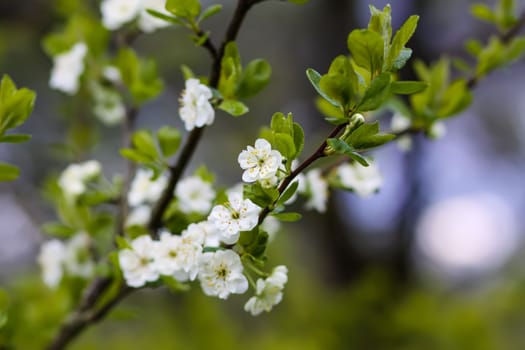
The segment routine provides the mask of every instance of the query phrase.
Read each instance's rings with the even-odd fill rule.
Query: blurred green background
[[[375,155],[386,181],[382,190],[375,198],[361,199],[349,193],[334,192],[326,216],[308,212],[300,223],[284,225],[268,250],[269,266],[286,264],[290,271],[283,302],[270,313],[254,318],[241,309],[248,296],[233,296],[226,302],[204,296],[197,285],[187,294],[174,295],[165,290],[145,291],[131,296],[105,320],[81,336],[71,349],[445,349],[525,349],[525,272],[522,267],[524,225],[519,218],[525,208],[524,159],[525,64],[521,61],[505,70],[494,73],[476,88],[474,106],[457,118],[446,122],[448,132],[444,139],[433,142],[416,136],[413,151],[404,153],[392,144]],[[35,257],[44,238],[37,227],[54,216],[51,206],[43,200],[40,189],[47,174],[59,172],[65,165],[62,143],[80,142],[93,158],[100,159],[108,176],[125,168],[117,153],[121,142],[120,129],[103,127],[96,121],[73,115],[65,97],[47,88],[51,63],[40,48],[41,37],[65,21],[58,9],[73,5],[75,0],[0,1],[0,73],[9,73],[19,86],[28,86],[39,93],[35,110],[23,131],[33,134],[32,142],[16,147],[0,145],[0,158],[22,167],[22,177],[16,183],[0,185],[0,284],[12,293],[12,318],[21,326],[14,334],[19,349],[40,349],[70,306],[70,297],[63,291],[49,292],[39,280]],[[241,178],[236,159],[238,152],[256,138],[259,129],[276,111],[293,112],[295,119],[304,126],[307,139],[306,154],[317,147],[330,128],[315,109],[313,101],[315,94],[303,74],[308,67],[324,72],[335,55],[346,53],[346,37],[352,29],[367,25],[369,3],[382,8],[387,1],[313,0],[303,6],[270,1],[255,8],[248,16],[238,40],[244,62],[263,56],[273,65],[273,76],[268,88],[250,103],[250,114],[238,120],[219,113],[216,123],[207,131],[188,172],[204,163],[217,174],[221,185],[232,185]],[[409,44],[415,56],[429,63],[442,53],[464,56],[463,41],[471,36],[486,40],[492,29],[468,16],[470,1],[428,1],[407,0],[392,2],[394,29],[413,13],[421,15],[419,29]],[[206,76],[210,63],[207,52],[194,46],[182,29],[167,29],[139,38],[134,46],[141,55],[156,58],[168,88],[159,99],[147,105],[139,114],[139,126],[157,128],[165,123],[183,128],[177,114],[177,98],[184,84],[179,65],[190,62],[193,71]],[[208,23],[213,39],[219,42],[235,2],[224,0],[224,11]],[[383,127],[387,130],[389,116],[385,114]],[[411,77],[410,67],[402,74]],[[87,1],[96,8],[99,1]]]

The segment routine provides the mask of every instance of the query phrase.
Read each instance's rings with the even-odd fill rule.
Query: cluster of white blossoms
[[[120,28],[124,25],[137,19],[137,24],[140,30],[149,33],[159,29],[170,25],[169,23],[150,14],[146,11],[149,9],[168,15],[170,14],[165,9],[166,0],[103,0],[101,4],[102,21],[104,26],[110,30],[116,30]]]
[[[53,67],[51,73],[49,84],[51,88],[58,90],[70,95],[74,95],[78,92],[80,84],[79,83],[80,77],[84,71],[85,67],[84,62],[85,57],[88,51],[88,47],[85,43],[81,42],[72,46],[71,49],[58,55],[53,58]]]
[[[271,145],[267,140],[260,138],[255,141],[255,147],[249,146],[238,155],[238,162],[240,166],[244,171],[242,176],[242,180],[249,183],[257,181],[269,181],[268,185],[276,185],[278,180],[277,173],[282,166],[283,156],[276,150],[272,150]]]
[[[41,268],[43,281],[49,288],[55,288],[60,282],[65,273],[71,276],[85,278],[90,278],[94,272],[95,264],[92,259],[89,251],[91,243],[91,239],[87,233],[83,232],[79,232],[69,240],[65,242],[55,239],[45,242],[41,247],[37,260]]]
[[[282,265],[274,268],[274,269],[269,277],[265,279],[258,279],[256,283],[256,295],[250,298],[244,307],[245,311],[249,312],[254,316],[258,315],[264,311],[268,312],[272,310],[273,307],[281,302],[283,295],[282,291],[288,279],[287,277],[288,269]]]
[[[356,162],[342,164],[336,169],[341,183],[344,187],[353,190],[359,197],[367,197],[377,192],[381,187],[383,183],[383,178],[377,165],[369,160],[369,166],[366,167]]]
[[[185,81],[185,88],[180,98],[180,105],[179,114],[182,120],[185,124],[185,130],[190,131],[197,127],[202,127],[206,125],[210,125],[214,122],[215,116],[215,112],[210,102],[210,100],[213,96],[212,92],[209,87],[203,84],[198,79],[192,78]]]
[[[91,180],[99,176],[101,172],[101,166],[99,162],[94,160],[92,160],[82,163],[71,164],[63,171],[58,180],[58,184],[67,198],[73,199],[85,192],[87,188],[86,183]]]
[[[192,281],[198,278],[205,294],[225,299],[231,294],[242,294],[248,289],[248,282],[243,273],[243,267],[239,255],[231,250],[218,250],[214,252],[203,252],[203,248],[213,239],[207,230],[205,223],[191,224],[181,235],[173,235],[166,231],[162,232],[159,240],[154,240],[149,236],[140,236],[132,241],[129,248],[119,251],[119,263],[127,284],[132,287],[138,288],[143,286],[147,283],[156,281],[160,276],[167,276],[172,277],[179,281]]]
[[[122,96],[114,89],[109,87],[105,87],[97,83],[93,83],[90,87],[94,102],[92,110],[95,116],[106,125],[111,126],[121,123],[125,119],[126,109]]]

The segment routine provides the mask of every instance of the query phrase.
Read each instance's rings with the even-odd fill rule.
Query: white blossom
[[[131,21],[136,18],[139,13],[142,9],[142,4],[143,0],[103,0],[101,4],[102,22],[105,27],[110,30],[115,30],[119,28],[126,23]]]
[[[226,299],[231,294],[243,294],[248,288],[248,283],[247,279],[243,274],[243,266],[239,256],[231,250],[221,250],[214,252],[207,252],[202,254],[199,264],[200,268],[198,276],[204,293],[210,296],[217,296],[222,299]]]
[[[228,197],[229,202],[223,205],[218,205],[214,207],[208,217],[208,221],[212,223],[217,227],[220,240],[227,244],[234,244],[238,239],[241,231],[248,231],[254,228],[257,224],[260,208],[248,199],[243,199],[242,195],[238,193],[233,193]]]
[[[438,139],[443,138],[446,134],[447,130],[445,125],[443,122],[435,121],[431,126],[429,130],[429,134],[430,138],[434,139]]]
[[[153,174],[151,170],[139,169],[136,174],[132,182],[128,196],[128,201],[131,206],[137,206],[144,203],[154,203],[159,199],[167,184],[167,178],[163,175],[159,176],[157,179],[153,180],[151,178]]]
[[[138,237],[131,242],[131,249],[124,249],[119,251],[118,255],[119,263],[125,279],[128,286],[137,288],[142,286],[149,282],[157,281],[159,274],[156,268],[154,258],[154,252],[156,251],[158,242],[152,241],[151,237],[147,235],[143,235]]]
[[[182,93],[180,100],[181,106],[179,110],[180,117],[184,121],[186,130],[190,131],[197,127],[202,127],[205,125],[210,125],[213,123],[215,116],[214,110],[209,100],[213,97],[212,92],[206,85],[199,83],[201,82],[197,79],[193,78],[186,80],[185,89]]]
[[[146,225],[150,219],[152,210],[150,206],[146,205],[140,205],[140,206],[133,208],[130,212],[126,220],[126,226],[129,227],[135,225]]]
[[[181,236],[173,235],[166,231],[165,231],[160,234],[160,241],[155,242],[156,246],[152,254],[154,258],[154,268],[162,275],[173,275],[176,271],[181,269],[179,253],[182,242]]]
[[[93,112],[96,117],[106,125],[111,126],[121,123],[125,119],[126,109],[121,95],[115,89],[104,87],[98,84],[91,84],[91,90],[94,101]]]
[[[202,221],[198,223],[193,223],[189,225],[187,229],[186,228],[187,235],[192,236],[200,237],[202,245],[206,247],[218,247],[220,244],[217,227],[212,223],[208,221]]]
[[[283,158],[281,154],[276,150],[271,150],[271,144],[266,140],[261,138],[256,140],[255,147],[249,146],[239,154],[238,161],[241,168],[245,170],[242,176],[242,180],[246,182],[254,182],[258,180],[268,179],[276,176],[279,168],[281,167]]]
[[[207,214],[211,209],[213,198],[214,200],[216,194],[212,187],[212,185],[208,182],[203,181],[199,176],[192,176],[184,179],[179,182],[175,190],[175,194],[178,200],[179,209],[184,213],[192,213]]]
[[[323,178],[320,169],[313,169],[307,173],[305,177],[306,181],[306,190],[309,197],[304,206],[308,209],[314,209],[321,213],[325,213],[328,197],[328,185],[327,181]]]
[[[153,32],[157,29],[169,26],[171,24],[166,21],[156,17],[147,12],[148,8],[167,15],[171,15],[165,8],[166,0],[142,0],[142,9],[139,16],[138,23],[139,28],[143,31],[147,33]]]
[[[70,95],[76,94],[79,88],[79,79],[83,72],[85,67],[84,64],[84,59],[87,53],[88,49],[85,43],[81,42],[74,45],[69,51],[59,54],[53,58],[53,66],[49,83],[50,87]]]
[[[62,173],[58,180],[59,186],[67,197],[73,198],[84,193],[86,190],[86,182],[100,175],[101,171],[101,166],[99,162],[94,160],[92,160],[82,163],[70,164]]]
[[[394,133],[401,132],[407,130],[411,126],[411,122],[410,118],[400,113],[396,113],[392,116],[391,123],[391,128]],[[412,146],[412,140],[409,135],[405,135],[397,138],[397,144],[400,149],[404,151],[410,150]]]
[[[66,250],[64,243],[57,239],[53,239],[42,244],[37,260],[42,270],[42,279],[47,286],[54,289],[61,281],[63,274],[63,263],[65,258]]]
[[[109,81],[115,84],[118,84],[122,82],[122,77],[119,68],[115,66],[109,65],[105,67],[104,68],[102,72],[102,76]]]
[[[260,226],[260,228],[268,234],[268,238],[269,242],[273,241],[273,240],[280,229],[281,228],[281,224],[279,220],[273,216],[267,216],[264,220]]]
[[[250,298],[244,307],[245,311],[249,312],[254,316],[258,315],[264,311],[269,312],[275,305],[279,304],[282,299],[283,295],[282,291],[287,281],[287,277],[288,269],[282,265],[275,268],[270,276],[264,280],[259,278],[256,283],[256,295]]]
[[[346,163],[339,166],[337,172],[342,185],[347,188],[352,189],[355,193],[361,197],[368,197],[379,190],[383,183],[383,178],[376,164],[368,160],[369,166],[365,167],[356,162],[350,164]]]
[[[87,233],[82,231],[74,235],[66,244],[66,249],[64,259],[64,266],[69,275],[85,278],[89,278],[94,274],[95,265],[93,261],[89,250],[91,243],[90,237]]]

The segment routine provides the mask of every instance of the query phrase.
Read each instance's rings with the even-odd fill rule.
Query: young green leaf
[[[384,41],[382,37],[379,33],[367,29],[361,30],[353,30],[348,37],[348,49],[350,50],[353,60],[357,65],[366,69],[369,71],[372,78],[380,74],[382,70],[384,58]]]
[[[419,17],[414,15],[414,16],[409,17],[401,27],[396,33],[392,41],[392,44],[389,50],[385,69],[389,70],[391,69],[396,61],[407,43],[414,33],[418,23]],[[395,70],[399,69],[397,63]]]
[[[241,78],[240,83],[237,89],[237,96],[241,98],[247,98],[251,97],[255,95],[265,88],[269,82],[271,75],[272,71],[271,67],[269,63],[262,59],[257,59],[250,62],[245,68]]]
[[[363,97],[357,109],[357,110],[362,112],[372,110],[379,108],[384,101],[388,98],[389,93],[390,79],[390,73],[382,73],[375,78],[370,84]]]
[[[222,10],[223,6],[220,4],[216,4],[208,7],[203,11],[198,21],[199,22],[200,22],[218,13]]]
[[[306,69],[306,74],[310,82],[315,89],[319,94],[322,97],[332,105],[336,107],[340,107],[340,103],[334,100],[327,95],[320,87],[320,81],[322,76],[316,71],[311,68]]]
[[[137,151],[150,157],[154,159],[157,159],[159,155],[153,136],[149,130],[140,130],[135,132],[132,137],[132,142]]]
[[[379,122],[375,121],[377,122],[370,124],[363,124],[351,133],[345,140],[348,144],[352,146],[355,150],[363,150],[372,148],[377,147],[392,140],[396,136],[391,134],[379,134]]]
[[[302,217],[302,215],[298,213],[294,212],[287,212],[285,213],[281,213],[273,214],[271,215],[280,221],[285,222],[294,222],[300,220]]]
[[[27,141],[31,139],[31,135],[23,134],[9,134],[11,135],[6,135],[0,136],[0,143],[4,142],[5,143],[22,143]]]
[[[226,112],[235,117],[237,117],[246,114],[249,110],[249,109],[246,105],[239,101],[227,99],[222,101],[218,108]]]
[[[279,198],[279,199],[276,205],[277,206],[283,205],[286,202],[294,195],[298,188],[299,182],[295,181],[290,184]]]
[[[8,164],[2,163],[0,163],[0,181],[12,181],[19,177],[20,172],[18,168],[14,166]]]
[[[368,166],[369,165],[366,159],[357,152],[354,148],[349,145],[344,141],[336,138],[331,138],[327,140],[328,146],[332,148],[336,154],[344,155],[348,156],[359,163],[364,166]]]
[[[167,126],[165,126],[157,131],[157,136],[162,153],[165,157],[169,157],[175,154],[179,148],[182,136],[179,130],[175,128]]]
[[[167,0],[165,7],[167,11],[171,13],[177,17],[183,18],[191,20],[199,15],[201,10],[201,5],[199,0]]]
[[[428,87],[428,83],[420,81],[396,81],[391,83],[390,88],[391,92],[395,94],[408,95],[414,94],[420,92],[424,90]]]

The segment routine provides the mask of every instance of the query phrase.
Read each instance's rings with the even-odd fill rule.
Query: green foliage
[[[155,178],[167,168],[167,158],[175,154],[180,146],[182,136],[179,130],[170,126],[165,126],[158,130],[155,138],[149,130],[144,129],[136,131],[132,136],[132,148],[125,148],[120,151],[122,156],[132,161],[142,164],[154,172]]]
[[[201,9],[201,5],[199,0],[167,0],[165,5],[166,10],[174,15],[174,16],[190,20],[192,20],[200,14]]]
[[[341,155],[345,155],[358,162],[364,166],[369,166],[368,161],[361,155],[350,145],[344,141],[340,139],[334,138],[330,138],[326,140],[328,146],[324,153],[331,154],[333,153]]]
[[[460,112],[470,105],[472,97],[467,81],[460,79],[454,81],[450,81],[450,61],[446,58],[442,58],[441,60],[429,67],[420,61],[416,62],[414,67],[419,78],[427,83],[428,87],[422,92],[412,95],[410,99],[411,105],[415,115],[414,120],[414,124],[418,127],[426,129],[436,120],[450,117]]]
[[[158,74],[156,64],[154,60],[149,60],[139,59],[133,50],[129,48],[125,48],[120,50],[116,58],[115,63],[120,71],[123,81],[132,96],[133,102],[136,105],[141,105],[146,102],[157,97],[162,92],[164,85]]]
[[[264,255],[268,241],[268,234],[264,231],[258,227],[257,227],[250,231],[241,232],[238,244],[243,247],[244,250],[247,254],[243,260],[243,262],[251,267],[253,263],[257,264]]]
[[[229,42],[225,48],[224,55],[221,62],[221,74],[218,86],[218,91],[224,100],[219,106],[219,108],[234,116],[239,116],[248,112],[248,108],[237,99],[241,98],[249,98],[260,92],[269,82],[271,75],[271,66],[264,60],[260,59],[256,59],[248,63],[244,70],[241,63],[241,59],[235,42]]]
[[[243,192],[244,198],[249,199],[254,203],[259,206],[263,208],[272,206],[279,197],[279,193],[277,189],[271,188],[265,188],[258,182],[251,184],[245,184],[243,187]]]
[[[518,23],[518,19],[516,12],[516,4],[514,0],[499,0],[493,8],[491,8],[484,4],[473,4],[471,7],[471,14],[475,17],[483,21],[485,21],[495,25],[502,31],[507,30],[511,28]]]
[[[298,213],[294,212],[288,212],[284,213],[273,213],[272,216],[276,218],[280,221],[285,222],[295,222],[301,219],[302,217],[302,215]]]
[[[291,166],[291,162],[301,154],[304,146],[304,132],[301,126],[297,123],[293,121],[293,117],[290,112],[286,117],[282,112],[277,112],[272,116],[271,125],[271,130],[265,133],[261,136],[267,139],[272,145],[272,147],[280,152],[286,160],[287,169],[289,170]]]
[[[519,37],[512,39],[509,43],[504,43],[498,38],[492,37],[486,47],[482,48],[477,55],[478,61],[476,69],[476,76],[481,77],[496,69],[504,66],[516,60],[522,56],[525,51],[525,37]]]
[[[25,88],[17,89],[16,85],[8,75],[4,75],[0,83],[0,143],[21,143],[29,140],[32,136],[23,134],[5,134],[9,130],[17,127],[24,123],[32,112],[36,96],[35,92]],[[19,175],[19,169],[14,166],[0,162],[0,181],[11,181],[16,179]]]
[[[379,123],[377,121],[371,124],[363,124],[357,128],[344,138],[344,141],[351,145],[354,149],[359,150],[367,150],[373,148],[378,147],[392,140],[396,136],[389,134],[379,134]]]
[[[295,194],[297,190],[299,185],[299,181],[294,181],[288,186],[279,198],[278,202],[276,204],[277,208],[278,207],[282,205],[290,199]]]
[[[159,143],[160,148],[164,157],[169,157],[175,154],[179,147],[181,142],[182,136],[181,132],[177,129],[169,126],[164,126],[158,130],[157,134],[157,138]]]
[[[95,16],[88,12],[78,12],[70,16],[64,27],[60,30],[49,34],[44,37],[42,44],[45,52],[51,57],[55,56],[66,51],[70,50],[73,45],[80,42],[84,42],[88,46],[90,54],[97,57],[103,54],[107,47],[109,40],[109,33],[102,25],[100,21]]]

